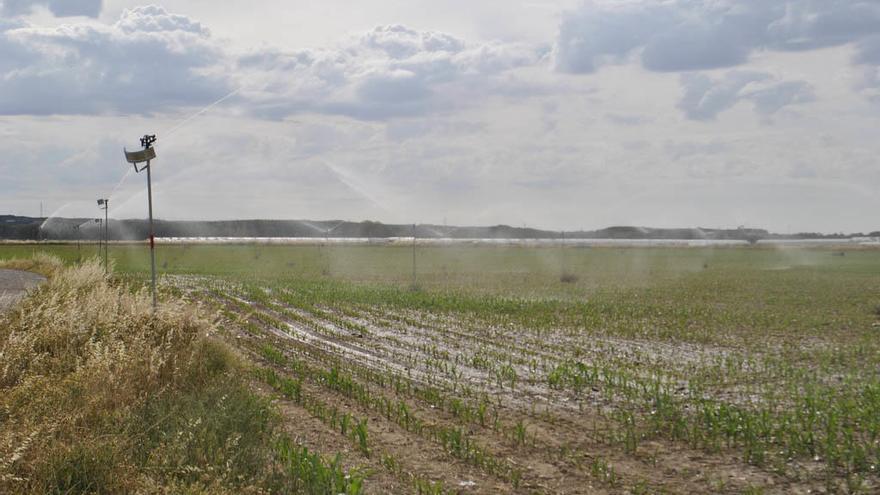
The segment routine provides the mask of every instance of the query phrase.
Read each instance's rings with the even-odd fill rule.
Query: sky
[[[430,1],[170,0],[154,4],[125,0],[0,0],[0,214],[49,215],[88,217],[100,214],[94,199],[109,196],[113,218],[146,217],[145,179],[124,162],[122,148],[137,149],[140,135],[158,134],[153,172],[156,216],[167,219],[302,218],[463,225],[508,225],[570,230],[612,226],[763,228],[778,232],[865,232],[880,230],[880,138],[880,2],[873,0],[536,0]]]

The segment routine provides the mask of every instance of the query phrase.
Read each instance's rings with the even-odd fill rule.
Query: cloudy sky
[[[787,231],[855,232],[880,229],[880,125],[880,2],[848,0],[535,0],[429,1],[169,0],[155,4],[124,0],[0,0],[0,212],[37,216],[41,200],[48,212],[71,217],[97,214],[94,198],[110,195],[114,217],[145,217],[144,177],[127,171],[121,148],[137,148],[139,135],[159,134],[154,172],[157,215],[164,218],[335,218],[392,222],[528,225],[559,229],[598,228],[611,225],[734,227],[741,225]]]

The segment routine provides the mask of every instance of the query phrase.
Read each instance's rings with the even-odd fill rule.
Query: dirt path
[[[45,281],[45,277],[31,272],[15,270],[0,269],[0,312],[8,309],[24,296],[27,291]]]

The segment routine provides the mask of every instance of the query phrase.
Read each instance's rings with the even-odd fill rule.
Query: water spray
[[[151,273],[152,291],[153,311],[156,311],[158,304],[156,282],[155,236],[154,232],[151,179],[151,160],[156,159],[156,154],[155,150],[152,146],[156,140],[156,135],[144,135],[140,140],[143,149],[139,151],[129,152],[124,149],[126,161],[132,164],[136,174],[146,170],[147,174],[148,207],[149,215],[149,239],[151,262]],[[137,164],[145,164],[139,168]]]
[[[157,134],[162,136],[164,141],[185,125],[192,120],[205,113],[212,108],[239,93],[244,87],[240,87],[231,92],[182,120],[170,129],[166,131],[161,131]]]
[[[346,223],[345,221],[341,221],[331,228],[325,230],[324,235],[325,233],[325,243],[329,243],[329,235],[335,230],[339,227]]]
[[[154,141],[157,136],[162,136],[165,143],[167,144],[167,139],[194,119],[202,115],[214,107],[227,100],[240,92],[244,88],[240,87],[183,119],[167,130],[162,130],[153,135]],[[128,169],[111,191],[111,199],[126,180],[132,174],[132,169]]]

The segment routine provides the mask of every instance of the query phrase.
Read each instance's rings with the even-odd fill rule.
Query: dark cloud
[[[773,20],[768,24],[766,32],[767,43],[774,49],[804,50],[834,46],[856,41],[880,32],[880,3],[870,0],[805,0],[798,2],[766,2],[770,4],[780,3],[776,7],[768,9],[773,13]]]
[[[683,23],[657,35],[646,45],[642,55],[643,67],[653,71],[682,71],[728,67],[745,63],[749,52],[749,46],[739,39],[739,33],[724,25],[714,26],[697,23]]]
[[[596,70],[599,65],[609,61],[618,61],[634,49],[643,45],[653,36],[649,27],[668,26],[674,25],[675,19],[670,10],[646,3],[642,5],[627,4],[607,9],[598,9],[588,4],[578,10],[564,13],[554,49],[555,66],[558,70],[571,73],[590,73]]]
[[[230,91],[226,76],[216,67],[223,62],[223,53],[210,38],[206,29],[183,16],[170,14],[160,7],[150,6],[126,11],[115,25],[65,25],[51,29],[20,26],[0,32],[0,52],[13,54],[13,58],[0,62],[4,70],[0,79],[0,114],[62,114],[149,113],[178,105],[189,106],[210,102]]]
[[[777,81],[770,74],[752,71],[732,71],[717,79],[713,79],[704,74],[688,73],[680,76],[684,94],[678,106],[689,119],[706,121],[715,119],[718,114],[743,101],[751,102],[756,112],[763,116],[770,116],[786,106],[814,100],[812,87],[808,83],[801,81]]]
[[[55,16],[60,17],[80,16],[97,17],[100,13],[102,9],[102,0],[4,0],[0,9],[3,15],[12,16],[25,15],[31,13],[34,7],[40,6],[47,7]]]
[[[555,43],[554,56],[556,70],[571,73],[589,73],[606,63],[618,62],[640,54],[643,67],[655,71],[683,71],[732,67],[745,63],[752,52],[759,49],[782,50],[806,50],[852,43],[863,43],[869,37],[880,34],[880,2],[861,0],[804,0],[784,2],[761,0],[674,0],[662,3],[651,1],[600,4],[586,3],[579,9],[564,14]],[[868,42],[862,48],[862,60],[872,59],[877,55]]]
[[[866,38],[859,43],[857,54],[854,60],[858,63],[877,65],[880,65],[880,35],[876,35]]]

